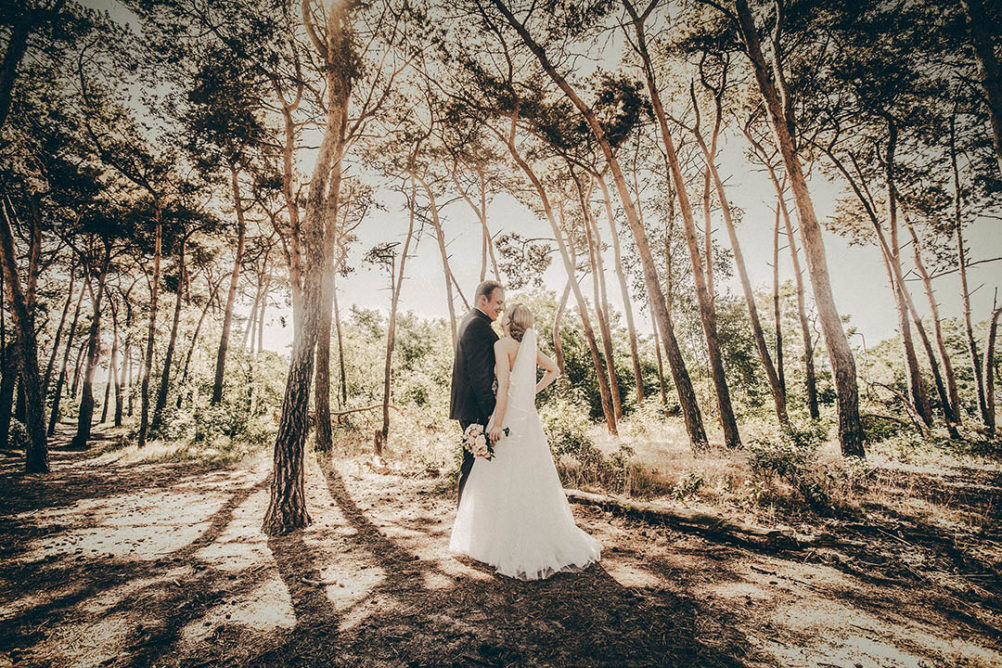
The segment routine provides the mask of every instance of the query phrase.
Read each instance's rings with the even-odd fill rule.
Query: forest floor
[[[307,456],[307,492],[313,523],[308,529],[276,539],[259,532],[268,497],[269,458],[256,455],[234,466],[130,461],[109,448],[83,454],[64,450],[65,434],[52,449],[53,472],[46,476],[21,474],[21,460],[0,455],[0,666],[431,665],[484,666],[505,665],[1002,666],[1002,539],[992,522],[981,533],[952,531],[918,518],[874,510],[861,521],[820,520],[814,529],[827,540],[781,546],[760,546],[673,530],[585,505],[572,506],[579,525],[604,543],[602,562],[579,574],[561,574],[542,582],[512,581],[446,550],[456,501],[441,476],[424,470],[376,472],[356,458]],[[950,503],[997,515],[1002,496],[1002,476],[995,470],[953,469],[935,473],[900,470],[902,487],[949,490]]]

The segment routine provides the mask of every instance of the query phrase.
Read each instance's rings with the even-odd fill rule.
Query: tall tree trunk
[[[987,100],[994,144],[1000,175],[1002,175],[1002,70],[995,52],[991,27],[993,23],[986,13],[983,0],[962,0],[967,14],[969,31],[975,54],[982,86]]]
[[[589,252],[589,261],[593,281],[594,305],[601,335],[613,407],[617,421],[624,417],[618,379],[615,369],[614,344],[612,337],[610,320],[611,316],[607,297],[604,266],[601,254],[601,240],[590,208],[591,186],[586,196],[578,183],[578,190],[583,216]]]
[[[87,350],[86,341],[78,346],[73,369],[73,380],[70,395],[70,399],[75,401],[80,393],[83,364],[84,356]]]
[[[443,229],[439,215],[439,209],[433,192],[428,183],[423,178],[417,177],[425,191],[429,200],[429,206],[431,213],[431,221],[435,229],[445,277],[446,290],[452,346],[455,350],[456,342],[456,319],[452,283],[450,279],[451,274]],[[489,242],[489,235],[484,224],[482,276],[481,281],[484,281],[483,276],[486,272],[487,247]]]
[[[602,191],[607,220],[609,225],[614,255],[615,271],[619,285],[624,307],[624,313],[628,331],[635,384],[635,388],[638,406],[644,399],[644,388],[640,362],[638,339],[634,319],[633,309],[631,301],[626,277],[622,262],[621,246],[612,208],[610,193],[603,177],[599,173],[596,178]],[[642,213],[638,204],[637,211],[642,220]]]
[[[506,139],[506,144],[511,156],[530,180],[538,195],[557,244],[560,256],[578,307],[584,333],[591,354],[607,429],[611,435],[618,435],[615,412],[612,405],[608,381],[602,362],[595,335],[588,312],[587,303],[575,278],[576,270],[576,262],[572,259],[563,234],[544,186],[532,168],[521,155],[515,144],[515,134],[517,127],[517,110],[512,114],[510,131]]]
[[[204,320],[214,301],[220,287],[221,281],[214,283],[210,283],[210,292],[205,304],[201,312],[192,336],[185,359],[179,383],[179,385],[183,388],[188,378],[192,358]],[[176,402],[176,407],[181,408],[183,392],[179,392]]]
[[[238,225],[236,250],[224,315],[222,331],[217,355],[211,404],[216,405],[222,401],[226,359],[228,348],[234,308],[245,246],[246,226],[244,218],[244,212],[239,185],[239,171],[235,166],[231,166],[231,188]]]
[[[0,223],[0,263],[6,290],[6,296],[17,338],[17,351],[19,359],[20,378],[26,395],[26,425],[29,436],[29,442],[26,453],[25,473],[49,473],[45,410],[45,400],[42,394],[33,317],[28,307],[28,302],[18,275],[14,241],[6,211]]]
[[[67,288],[67,296],[61,314],[58,326],[52,342],[52,348],[43,378],[42,387],[43,396],[47,397],[50,384],[51,378],[59,348],[63,330],[73,298],[73,293],[76,275],[76,265],[74,261],[71,265],[69,276],[69,284]]]
[[[69,360],[72,351],[74,338],[76,334],[83,298],[88,288],[84,286],[79,293],[68,333],[59,375],[55,386],[47,431],[47,436],[52,436],[59,418],[59,408],[63,389],[66,384]]]
[[[903,346],[911,396],[917,413],[928,428],[934,421],[926,387],[916,355],[908,317],[909,313],[907,302],[911,296],[905,294],[907,288],[903,280],[898,280],[902,275],[900,259],[900,246],[898,238],[897,201],[895,182],[895,156],[898,129],[895,122],[888,120],[889,136],[885,169],[886,175],[888,199],[888,222],[890,234],[889,256],[887,260],[891,268],[891,286],[894,291],[899,320],[899,327]]]
[[[325,221],[333,222],[327,215],[329,207],[324,194],[336,201],[341,162],[343,158],[348,111],[352,82],[350,69],[335,65],[353,60],[352,42],[349,38],[351,6],[346,3],[335,3],[326,17],[326,30],[318,34],[313,26],[310,13],[303,15],[306,30],[319,56],[326,61],[325,72],[327,87],[327,115],[324,133],[309,186],[304,219],[299,226],[304,259],[301,298],[296,300],[300,317],[295,318],[295,337],[275,445],[270,500],[263,522],[263,530],[270,535],[281,535],[309,525],[311,521],[305,505],[305,445],[308,435],[308,410],[321,307],[323,273],[325,269]],[[332,192],[326,194],[329,184]]]
[[[181,237],[180,242],[178,264],[179,277],[172,320],[171,329],[165,354],[152,422],[152,431],[157,434],[162,428],[163,412],[166,408],[170,383],[170,379],[179,328],[180,316],[182,308],[184,291],[182,287],[185,281],[186,268],[185,259],[187,237]]]
[[[667,395],[662,356],[660,347],[661,343],[657,320],[652,309],[651,313],[652,329],[652,335],[654,339],[654,343],[658,372],[659,387],[662,405],[667,408]]]
[[[381,438],[377,438],[375,452],[376,456],[382,456],[382,448],[388,441],[391,380],[392,380],[392,357],[395,344],[396,322],[399,299],[405,275],[406,262],[414,232],[417,182],[412,172],[409,214],[409,226],[403,249],[400,256],[399,268],[395,274],[391,267],[391,298],[384,369],[384,390],[383,397]]]
[[[256,352],[259,356],[263,351],[263,339],[264,327],[266,320],[266,316],[272,276],[270,272],[266,276],[258,321],[257,346]]]
[[[980,357],[978,353],[977,346],[973,331],[972,315],[970,301],[970,292],[966,272],[966,258],[961,225],[956,228],[958,265],[960,273],[965,330],[972,366],[972,370],[976,379],[976,387],[978,406],[982,417],[987,425],[987,404]]]
[[[563,347],[560,338],[560,325],[571,291],[570,278],[566,283],[557,307],[554,317],[551,333],[555,357],[555,362],[561,375],[565,374],[565,361],[563,351]]]
[[[996,422],[994,376],[993,372],[995,364],[994,357],[997,329],[999,318],[1002,313],[1002,308],[997,308],[993,303],[993,312],[988,324],[984,354],[984,379],[987,409],[985,419],[988,440],[994,438],[996,426]]]
[[[346,373],[344,351],[342,326],[339,312],[339,308],[336,281],[332,293],[333,297],[334,319],[337,337],[339,361],[339,398],[340,396],[339,408],[344,409],[347,405]]]
[[[832,291],[823,238],[790,129],[796,124],[785,108],[782,99],[791,100],[780,78],[775,81],[763,54],[758,33],[747,0],[735,0],[739,27],[777,142],[798,210],[801,236],[811,277],[814,295],[835,379],[839,419],[839,435],[843,456],[865,456],[865,436],[860,419],[858,391],[854,358],[844,331]],[[776,70],[780,71],[780,63],[775,63]]]
[[[72,450],[89,450],[94,407],[93,383],[101,353],[101,321],[103,313],[103,299],[105,291],[105,282],[110,263],[110,246],[106,251],[99,271],[96,288],[93,297],[92,306],[93,314],[86,348],[87,349],[81,399],[78,414],[77,431],[69,446]]]
[[[944,411],[948,423],[960,424],[962,413],[956,381],[951,358],[946,346],[941,324],[938,305],[932,285],[932,280],[922,259],[918,236],[908,215],[905,210],[903,217],[911,235],[915,264],[923,283],[926,296],[929,303],[938,350],[943,366],[943,376],[945,376],[946,392],[940,391]],[[927,350],[934,373],[934,377],[939,375],[934,362],[934,356]],[[937,388],[941,386],[942,382],[937,382]]]
[[[117,373],[118,351],[118,333],[117,312],[109,295],[109,304],[111,304],[112,326],[112,345],[108,368],[104,399],[102,407],[102,414],[99,422],[102,424],[106,423],[108,416],[111,397],[111,390],[113,386],[118,389],[115,381]]]
[[[785,398],[786,394],[786,385],[784,367],[784,353],[782,327],[779,272],[779,265],[781,226],[781,217],[780,208],[777,202],[775,215],[773,257],[773,310],[775,330],[776,350],[776,369],[780,388]]]
[[[144,447],[146,443],[150,417],[149,412],[150,407],[149,394],[153,363],[160,281],[161,277],[161,261],[163,232],[162,215],[162,208],[159,201],[155,201],[154,206],[155,219],[154,244],[153,273],[150,283],[150,298],[148,332],[142,370],[141,389],[140,424],[137,436],[137,447]]]
[[[130,339],[131,333],[128,328],[127,324],[121,364],[121,368],[114,371],[115,383],[115,396],[114,427],[120,427],[123,423],[123,416],[125,401],[124,391],[125,392],[126,373],[128,360],[131,353]],[[128,300],[129,296],[127,293],[124,300]]]
[[[534,41],[525,28],[512,14],[502,0],[492,0],[536,57],[547,74],[581,113],[597,141],[610,168],[640,256],[649,299],[657,313],[676,387],[683,410],[687,429],[693,449],[699,451],[707,447],[707,442],[696,398],[676,340],[647,236],[638,216],[622,170],[601,125],[593,111],[576,93],[567,81],[557,72],[541,47]]]
[[[3,364],[0,368],[0,447],[7,450],[12,414],[12,406],[18,370],[18,358],[14,350],[15,344],[7,342],[6,311],[6,292],[5,281],[0,278],[0,364]]]
[[[335,283],[335,267],[334,258],[337,241],[338,227],[329,222],[329,228],[325,230],[325,264],[322,278],[321,307],[317,342],[314,399],[316,427],[315,440],[315,448],[322,452],[329,452],[333,446],[332,420],[330,402],[330,354],[332,334],[333,306]],[[337,217],[331,216],[332,221]]]
[[[670,132],[646,41],[644,22],[646,15],[641,19],[628,0],[625,4],[633,22],[636,41],[634,45],[641,60],[648,92],[658,126],[670,173],[666,175],[666,180],[672,181],[683,219],[685,236],[689,253],[707,350],[726,447],[741,448],[741,442],[727,384],[717,329],[716,314],[701,258],[694,217],[674,143]],[[587,113],[588,124],[599,138],[603,151],[616,180],[628,219],[638,218],[632,199],[622,178],[618,162],[594,114],[581,100],[574,102],[582,113]],[[634,231],[635,237],[643,229],[637,219],[638,231]],[[662,322],[662,333],[667,334],[666,323]],[[638,248],[647,245],[644,238],[644,244],[638,243]]]
[[[724,185],[714,162],[714,155],[701,137],[696,133],[697,142],[702,150],[709,174],[715,187],[722,215],[731,245],[735,263],[748,310],[754,338],[761,362],[771,389],[774,401],[774,406],[779,422],[784,425],[789,425],[789,419],[784,388],[769,351],[755,300],[754,293],[745,264],[743,255],[736,231]]]

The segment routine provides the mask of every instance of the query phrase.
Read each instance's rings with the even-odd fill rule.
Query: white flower
[[[481,434],[481,435],[477,436],[474,441],[475,445],[479,448],[486,446],[486,440],[485,436]]]

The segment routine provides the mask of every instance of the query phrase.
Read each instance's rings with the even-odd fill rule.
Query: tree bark
[[[433,192],[428,183],[424,179],[417,177],[429,199],[429,206],[431,213],[431,221],[435,229],[440,253],[442,260],[445,279],[451,338],[453,350],[456,345],[456,319],[452,283],[450,279],[451,274],[443,229],[439,215],[439,209]],[[487,246],[489,241],[489,235],[484,224],[482,277],[486,271]]]
[[[345,408],[347,404],[346,372],[345,363],[342,326],[339,312],[339,308],[336,281],[332,293],[333,298],[334,318],[338,344],[339,366],[339,395],[340,399],[339,408]]]
[[[26,452],[25,473],[48,473],[49,469],[45,413],[45,401],[42,395],[33,318],[17,272],[15,245],[6,211],[0,223],[0,260],[6,291],[6,295],[17,337],[20,377],[26,396],[26,425],[29,436],[29,444]]]
[[[631,301],[626,277],[622,262],[621,246],[612,208],[610,193],[603,177],[599,173],[596,178],[602,192],[606,215],[610,230],[614,255],[615,270],[624,306],[624,313],[628,331],[635,384],[635,388],[638,406],[644,399],[644,388],[640,362],[638,339],[634,319],[633,309]],[[638,203],[637,210],[638,216],[643,217]]]
[[[652,309],[651,313],[652,329],[652,335],[654,339],[654,343],[658,372],[659,388],[661,397],[662,405],[667,408],[667,396],[662,355],[660,347],[661,343],[657,320]]]
[[[152,429],[155,434],[162,429],[163,413],[166,408],[170,382],[170,375],[172,370],[183,300],[183,286],[186,280],[186,246],[188,237],[184,234],[179,241],[178,266],[179,278],[172,320],[172,324],[164,359],[162,372],[152,422]]]
[[[909,230],[912,241],[913,251],[916,267],[922,280],[932,316],[934,332],[945,378],[946,391],[940,390],[943,407],[948,421],[956,424],[960,423],[962,413],[956,381],[951,358],[946,346],[941,324],[938,305],[932,285],[932,280],[922,259],[918,236],[906,211],[902,211],[905,223]],[[933,369],[934,377],[938,375],[933,355],[928,351]],[[937,382],[937,389],[941,386],[943,382]]]
[[[72,450],[88,450],[93,418],[94,406],[93,383],[101,353],[101,321],[103,313],[103,302],[106,278],[110,263],[110,247],[107,247],[98,275],[96,288],[93,294],[92,305],[93,312],[86,349],[85,368],[83,376],[82,394],[78,414],[77,431],[69,446]]]
[[[717,330],[716,313],[705,275],[703,261],[701,257],[692,208],[687,195],[684,179],[656,81],[655,72],[647,46],[644,19],[638,16],[631,3],[625,0],[624,5],[631,17],[636,37],[635,48],[640,56],[648,92],[658,126],[670,173],[665,178],[673,183],[683,219],[683,226],[691,263],[712,378],[714,384],[725,444],[728,448],[741,448],[741,442],[727,384]],[[629,218],[637,218],[632,199],[624,181],[619,191]],[[600,142],[614,176],[621,170],[607,140],[602,137]],[[592,111],[588,109],[589,123],[594,133],[603,133]],[[583,113],[587,108],[581,100],[578,106]],[[662,333],[667,333],[666,324],[662,323]],[[636,226],[642,230],[639,219]]]
[[[571,289],[570,282],[573,279],[568,278],[556,310],[552,327],[552,338],[555,356],[555,360],[560,374],[564,376],[565,370],[565,362],[562,344],[560,340],[560,323],[568,301]]]
[[[707,441],[695,395],[669,317],[666,304],[646,233],[639,219],[622,170],[596,116],[552,65],[542,49],[531,37],[523,25],[518,22],[501,0],[492,0],[536,57],[547,74],[558,86],[584,117],[587,124],[594,135],[610,168],[640,256],[649,299],[657,314],[683,412],[691,444],[694,450],[701,451],[707,447]]]
[[[375,444],[375,455],[382,456],[382,448],[387,444],[390,423],[389,416],[391,383],[392,377],[392,357],[395,344],[395,335],[398,303],[405,275],[406,262],[414,232],[417,180],[412,172],[411,182],[409,226],[403,249],[400,256],[399,267],[394,274],[391,267],[391,302],[388,326],[384,370],[383,419],[381,431],[381,438],[377,438]]]
[[[154,241],[153,274],[150,284],[150,301],[148,329],[141,384],[140,424],[137,436],[137,447],[144,447],[146,443],[149,424],[149,393],[154,351],[159,292],[159,285],[161,278],[161,260],[163,231],[162,216],[162,208],[159,201],[154,201],[155,222]]]
[[[1002,313],[1002,308],[994,308],[988,326],[984,354],[984,379],[987,408],[985,419],[988,440],[994,438],[996,427],[996,417],[994,391],[994,376],[993,372],[995,364],[994,357],[997,329],[999,318]]]
[[[785,398],[786,394],[786,385],[784,367],[784,356],[781,311],[779,268],[781,216],[779,204],[777,202],[774,230],[773,261],[773,309],[776,346],[776,369],[780,388]]]
[[[86,286],[80,290],[68,334],[60,371],[53,394],[52,404],[47,431],[47,436],[52,436],[59,417],[59,408],[62,392],[65,385],[68,371],[69,358],[71,354],[78,324],[83,298],[87,290]]]
[[[814,295],[835,379],[839,419],[839,435],[843,456],[865,456],[865,436],[859,415],[858,390],[854,357],[845,334],[832,291],[823,238],[790,129],[794,119],[788,117],[770,70],[763,55],[759,38],[747,0],[736,0],[739,27],[782,157],[787,176],[794,194],[800,221],[800,230],[814,291]],[[783,96],[789,98],[784,88]]]
[[[118,394],[120,391],[115,380],[117,375],[118,347],[118,329],[117,312],[110,295],[108,295],[112,318],[112,345],[108,368],[104,399],[102,407],[102,414],[99,422],[102,424],[107,421],[111,396],[111,390],[114,385],[116,391],[116,400],[120,401]]]
[[[244,218],[244,210],[241,198],[239,184],[239,171],[235,166],[231,166],[231,188],[238,225],[236,250],[224,315],[222,331],[220,342],[218,347],[211,404],[216,405],[222,401],[226,359],[232,323],[234,307],[245,245],[246,225]]]
[[[204,320],[214,301],[222,282],[221,280],[213,284],[210,281],[210,292],[205,304],[201,312],[192,336],[185,359],[179,383],[182,389],[188,378],[192,358]],[[180,409],[182,402],[182,392],[179,392],[176,402],[176,407]]]
[[[511,126],[505,143],[512,157],[529,179],[538,194],[547,219],[550,224],[567,277],[577,303],[584,333],[591,354],[607,429],[611,435],[618,435],[615,412],[612,405],[608,382],[594,332],[588,312],[587,303],[575,278],[576,270],[576,262],[572,259],[563,234],[544,186],[532,168],[524,159],[515,144],[515,134],[517,127],[517,108],[511,117]]]
[[[699,134],[694,132],[707,164],[707,170],[713,182],[731,245],[735,263],[749,313],[750,321],[760,360],[766,375],[774,400],[774,406],[779,422],[784,425],[790,425],[784,388],[769,351],[755,300],[754,292],[746,268],[743,255],[731,214],[729,201],[721,178],[714,162],[715,157]],[[781,346],[781,332],[777,341],[777,346]],[[777,332],[780,324],[777,319]]]
[[[42,395],[47,397],[53,370],[66,320],[73,300],[73,291],[75,286],[76,270],[75,261],[71,266],[69,274],[69,284],[67,288],[67,296],[53,340],[52,344],[52,348],[46,368],[42,384]]]
[[[275,447],[270,499],[263,523],[263,529],[269,536],[281,535],[309,525],[311,521],[305,505],[304,458],[308,427],[309,398],[320,318],[323,274],[325,267],[324,223],[328,220],[324,191],[340,181],[332,176],[332,168],[339,171],[343,153],[348,112],[353,76],[348,68],[336,66],[352,59],[352,43],[349,38],[350,8],[346,3],[335,3],[326,17],[326,29],[320,37],[314,28],[309,7],[304,7],[304,25],[312,43],[326,64],[324,68],[327,86],[327,115],[324,133],[312,175],[306,202],[306,214],[299,228],[304,259],[301,298],[297,300],[301,317],[295,319],[295,337]],[[327,197],[337,198],[336,188]]]
[[[591,187],[586,195],[578,182],[577,187],[582,211],[589,251],[588,253],[593,282],[594,305],[601,335],[613,407],[617,421],[624,417],[618,379],[615,369],[614,344],[612,337],[610,320],[611,316],[607,296],[604,265],[601,254],[601,239],[590,208]]]

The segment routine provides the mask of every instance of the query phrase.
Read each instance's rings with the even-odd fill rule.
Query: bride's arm
[[[555,363],[545,354],[537,350],[537,365],[545,370],[545,372],[542,378],[537,384],[535,390],[537,394],[554,382],[559,376],[559,370]]]
[[[495,373],[498,383],[495,408],[491,420],[492,427],[490,435],[492,442],[496,442],[502,435],[502,427],[507,406],[510,381],[510,373],[508,356],[504,346],[505,339],[500,339],[494,344],[495,350]]]

